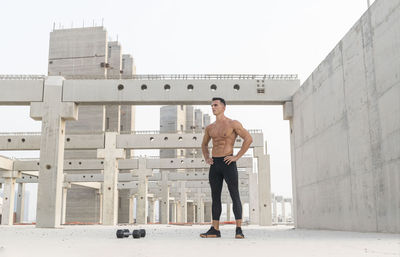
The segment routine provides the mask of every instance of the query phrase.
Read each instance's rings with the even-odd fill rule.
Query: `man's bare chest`
[[[231,126],[227,125],[215,125],[211,127],[209,131],[210,137],[214,139],[221,139],[226,138],[235,137],[236,135],[233,128]]]

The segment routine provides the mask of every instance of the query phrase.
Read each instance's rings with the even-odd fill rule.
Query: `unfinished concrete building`
[[[122,48],[119,42],[115,41],[108,41],[108,32],[102,27],[88,27],[86,28],[78,28],[53,30],[50,34],[49,54],[48,75],[52,76],[57,75],[68,77],[77,77],[77,76],[102,78],[118,78],[122,76],[132,76],[135,71],[135,66],[131,55],[122,54]],[[134,130],[135,118],[135,109],[134,105],[102,105],[98,106],[80,105],[79,110],[79,120],[68,122],[66,126],[66,133],[97,133],[105,131],[130,131]],[[72,185],[68,190],[66,222],[99,222],[100,218],[99,207],[101,194],[98,188],[92,188],[85,186]],[[65,151],[65,158],[69,159],[86,158],[94,159],[97,158],[97,150],[74,150],[72,151]],[[121,202],[126,202],[123,196],[126,190],[121,191]],[[127,159],[131,156],[132,152],[127,150]],[[100,170],[92,172],[102,172]]]
[[[284,118],[290,122],[292,165],[294,222],[297,228],[385,232],[400,233],[400,143],[400,19],[400,3],[396,0],[377,0],[351,29],[301,87],[296,75],[238,75],[152,76],[113,80],[65,79],[61,77],[3,76],[0,82],[0,101],[1,105],[22,104],[31,106],[31,117],[42,121],[42,135],[5,135],[0,138],[0,149],[6,150],[25,149],[41,149],[40,162],[31,163],[39,172],[37,227],[56,227],[60,225],[63,182],[79,180],[71,174],[64,178],[64,150],[88,148],[98,149],[97,169],[104,169],[104,174],[83,178],[86,182],[91,179],[103,182],[107,190],[103,190],[103,224],[115,224],[116,204],[115,193],[118,188],[118,169],[128,168],[135,171],[123,178],[137,184],[141,224],[146,216],[148,178],[153,168],[164,169],[189,164],[185,169],[202,167],[186,162],[182,163],[177,159],[164,166],[161,160],[120,160],[126,157],[125,149],[142,149],[148,147],[186,149],[198,148],[201,134],[176,134],[126,135],[110,132],[99,135],[64,135],[65,121],[77,119],[78,105],[85,104],[101,105],[114,103],[123,104],[207,104],[212,96],[223,93],[230,104],[283,105]],[[265,199],[259,199],[259,223],[264,224],[271,212],[270,196],[266,190],[267,177],[266,168],[269,158],[262,144],[253,144],[253,155],[258,158],[258,196]],[[0,159],[3,179],[6,195],[3,202],[3,213],[9,222],[13,188],[26,164],[7,159]],[[167,176],[163,181],[182,180],[186,177],[201,177],[203,174],[184,173]],[[187,196],[183,185],[180,189],[183,202]],[[282,203],[287,200],[274,198]],[[81,138],[87,140],[84,147]]]

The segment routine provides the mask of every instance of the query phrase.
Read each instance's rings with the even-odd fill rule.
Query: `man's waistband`
[[[219,161],[219,160],[223,161],[225,157],[229,156],[233,156],[233,154],[230,154],[230,155],[219,157],[213,157],[211,158],[215,161]]]

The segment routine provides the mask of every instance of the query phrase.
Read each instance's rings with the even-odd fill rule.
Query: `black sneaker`
[[[200,237],[205,238],[217,238],[221,237],[220,231],[215,229],[212,225],[211,228],[205,233],[200,234]]]
[[[244,235],[242,231],[241,227],[236,227],[236,231],[235,238],[239,239],[243,239],[244,237]]]

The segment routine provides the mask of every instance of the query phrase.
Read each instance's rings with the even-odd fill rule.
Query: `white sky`
[[[47,66],[49,35],[55,21],[57,29],[60,23],[64,28],[97,25],[101,25],[102,19],[111,39],[121,41],[123,52],[134,55],[138,74],[181,74],[188,73],[201,74],[220,73],[235,74],[240,73],[263,74],[299,74],[302,83],[367,9],[367,0],[289,0],[283,1],[261,0],[209,0],[195,1],[189,0],[105,1],[101,0],[91,1],[47,1],[43,0],[29,1],[2,1],[0,9],[1,53],[0,74],[47,74]],[[226,113],[228,117],[241,121],[246,129],[262,129],[268,144],[268,152],[271,156],[271,170],[272,192],[291,197],[291,173],[289,132],[288,121],[282,121],[282,106],[228,106]],[[40,131],[40,123],[30,119],[28,107],[0,107],[0,132],[21,131]],[[159,106],[139,106],[137,109],[136,130],[159,130]],[[37,153],[18,154],[0,151],[0,154],[11,156],[38,156]],[[208,106],[201,106],[203,110],[211,114]]]

